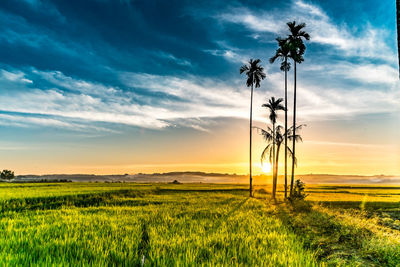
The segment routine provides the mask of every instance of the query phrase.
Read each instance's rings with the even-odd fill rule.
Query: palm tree
[[[276,141],[275,134],[275,128],[277,117],[277,111],[282,110],[284,110],[284,106],[280,103],[284,100],[282,98],[276,99],[274,98],[276,97],[271,97],[271,99],[269,99],[268,103],[262,105],[262,107],[264,107],[268,108],[270,113],[269,118],[272,124],[273,129],[272,130],[272,143],[273,159],[275,159],[275,139]],[[276,192],[277,176],[277,170],[276,165],[277,167],[277,163],[275,160],[271,163],[273,164],[273,198],[275,199]]]
[[[396,0],[396,4],[397,18],[397,35],[398,51],[399,67],[399,79],[400,77],[400,0]]]
[[[275,166],[276,166],[276,172],[278,172],[279,153],[282,146],[287,149],[285,151],[289,152],[289,156],[293,158],[293,153],[289,146],[284,144],[284,136],[287,136],[290,142],[294,138],[295,142],[302,141],[300,134],[293,135],[293,127],[291,127],[285,131],[281,125],[276,127],[275,132],[269,126],[266,130],[258,128],[266,141],[268,142],[268,144],[263,151],[261,155],[261,162],[263,165],[263,162],[268,155],[269,159],[269,162]],[[298,125],[296,130],[297,132],[305,125]],[[273,190],[273,198],[275,199],[276,190],[277,189]],[[273,147],[275,143],[276,147],[276,156]],[[297,158],[294,158],[295,163]]]
[[[310,39],[310,35],[302,29],[306,27],[306,23],[301,23],[296,25],[295,21],[287,23],[290,33],[288,36],[288,41],[290,49],[290,56],[294,63],[294,95],[293,118],[293,136],[297,135],[296,134],[296,91],[297,74],[296,65],[297,63],[301,64],[304,60],[303,56],[307,47],[304,44],[303,39],[308,40]],[[292,138],[293,144],[292,150],[293,150],[294,157],[292,157],[292,168],[291,179],[290,194],[291,196],[293,191],[295,160],[294,162],[295,154],[295,138]]]
[[[252,195],[252,116],[253,94],[253,87],[255,86],[256,88],[260,87],[260,83],[266,76],[263,68],[260,64],[261,60],[259,59],[250,59],[248,63],[248,65],[243,65],[240,69],[240,74],[244,73],[247,77],[246,83],[247,87],[251,87],[251,91],[250,112],[250,139],[249,168],[249,178],[250,188],[249,187],[250,194],[250,198]]]
[[[288,129],[287,124],[287,110],[288,112],[287,103],[287,73],[290,69],[290,62],[288,62],[288,58],[290,55],[290,47],[288,43],[287,39],[283,39],[279,37],[275,39],[278,43],[278,48],[274,56],[269,59],[270,63],[272,64],[279,58],[281,61],[281,65],[280,69],[285,72],[285,121],[284,119],[285,126],[285,130]],[[287,198],[287,150],[285,150],[285,198]],[[287,147],[287,137],[285,134],[285,147]]]

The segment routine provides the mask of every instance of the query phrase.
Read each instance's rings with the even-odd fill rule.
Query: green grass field
[[[28,184],[0,183],[1,216],[0,233],[0,265],[15,266],[25,265],[100,266],[110,265],[127,266],[150,266],[307,266],[400,266],[400,187],[308,186],[307,201],[293,206],[279,201],[275,205],[269,198],[269,187],[257,186],[254,199],[248,197],[247,185],[190,184],[76,183],[44,183]]]

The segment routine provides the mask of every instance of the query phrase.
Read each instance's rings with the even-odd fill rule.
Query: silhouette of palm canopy
[[[278,43],[278,48],[276,51],[274,56],[269,59],[269,61],[272,65],[277,59],[280,59],[281,61],[281,65],[280,70],[284,72],[286,67],[286,71],[289,71],[291,66],[287,59],[290,58],[290,46],[286,37],[286,39],[278,37],[276,40]]]
[[[254,84],[256,88],[260,88],[260,81],[267,77],[266,76],[264,72],[264,68],[258,64],[262,63],[261,62],[260,58],[255,60],[251,59],[250,59],[248,63],[248,65],[243,65],[240,69],[240,74],[244,73],[248,76],[246,83],[247,87],[249,87],[253,85]]]
[[[296,24],[295,20],[292,22],[288,22],[287,24],[289,28],[290,33],[288,36],[287,41],[289,46],[290,56],[296,63],[300,63],[304,61],[303,55],[304,55],[306,48],[304,44],[303,39],[310,40],[310,35],[302,29],[307,25],[304,23]]]
[[[281,110],[285,110],[284,106],[280,103],[284,100],[281,98],[275,99],[275,97],[271,97],[268,101],[268,103],[262,105],[262,107],[264,107],[268,108],[270,113],[269,118],[273,125],[274,124],[276,123],[277,115],[277,111]]]
[[[284,126],[278,125],[275,130],[275,137],[272,129],[268,126],[266,130],[259,128],[264,139],[268,144],[263,151],[261,155],[261,163],[263,163],[268,156],[269,163],[273,163],[273,143],[275,142],[276,147],[279,149],[284,144],[284,140],[285,134],[287,134],[288,140],[292,141],[294,137],[296,142],[303,142],[302,137],[298,134],[293,135],[293,126],[289,128],[285,133]],[[293,157],[293,152],[288,145],[286,148],[290,157]],[[306,125],[300,125],[295,128],[297,133],[300,129]],[[297,166],[297,160],[295,156],[295,163]]]

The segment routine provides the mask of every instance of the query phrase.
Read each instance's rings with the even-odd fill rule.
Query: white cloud
[[[386,44],[383,40],[389,35],[384,29],[375,28],[368,24],[357,30],[352,30],[344,23],[339,25],[335,24],[323,10],[319,7],[301,0],[296,0],[291,8],[279,12],[273,11],[254,12],[245,7],[232,9],[228,12],[215,16],[219,21],[240,24],[255,32],[267,32],[279,35],[283,35],[287,34],[287,28],[283,21],[290,21],[294,19],[300,22],[305,22],[307,26],[306,30],[310,33],[312,42],[330,46],[336,49],[346,56],[353,56],[365,58],[376,58],[385,60],[389,62],[394,62],[394,53]]]
[[[134,93],[67,76],[60,72],[42,72],[32,69],[32,75],[37,75],[49,81],[55,86],[61,86],[71,90],[63,91],[56,88],[44,90],[26,87],[26,83],[21,83],[20,79],[25,76],[15,71],[6,73],[7,79],[3,80],[1,87],[7,93],[0,96],[0,104],[3,111],[29,114],[24,116],[6,115],[0,115],[0,123],[6,124],[13,122],[15,126],[34,125],[39,125],[55,127],[63,127],[80,130],[86,128],[90,129],[89,122],[100,122],[124,124],[148,128],[161,128],[169,126],[184,126],[206,131],[210,125],[210,118],[225,117],[248,118],[250,95],[250,89],[245,86],[245,76],[229,81],[224,81],[196,76],[177,77],[125,72],[119,74],[119,78],[125,86],[152,92],[162,93],[173,97],[160,98],[158,94],[152,101],[150,96],[140,96]],[[400,107],[398,89],[394,84],[389,90],[354,88],[350,90],[333,87],[326,85],[322,88],[318,85],[305,81],[298,86],[298,108],[299,120],[328,119],[351,116],[361,114],[396,111]],[[262,87],[254,90],[254,119],[262,121],[266,121],[266,112],[261,106],[269,96],[282,96],[282,83],[283,77],[281,72],[267,74],[267,79],[262,82]],[[359,71],[354,66],[344,65],[342,72]],[[379,75],[367,77],[372,81],[382,82]],[[19,86],[18,90],[6,90],[11,86]],[[334,75],[342,75],[338,70],[332,69]],[[139,104],[137,100],[145,97],[144,103]],[[382,67],[382,75],[388,71]],[[289,95],[293,86],[289,84]],[[43,115],[51,117],[38,117],[38,115]]]
[[[89,122],[103,122],[124,124],[148,128],[161,128],[169,126],[183,126],[205,131],[210,127],[212,122],[209,118],[224,117],[248,118],[250,89],[244,86],[245,78],[227,83],[222,81],[194,76],[189,76],[182,78],[154,75],[142,73],[121,73],[120,78],[126,85],[151,91],[165,93],[183,99],[179,101],[167,98],[159,100],[157,105],[138,104],[134,102],[135,95],[115,90],[109,91],[107,86],[86,81],[74,79],[58,72],[40,73],[41,77],[47,77],[56,84],[78,89],[76,92],[64,92],[56,89],[42,90],[37,89],[21,90],[14,90],[12,94],[2,95],[0,101],[3,111],[23,113],[25,116],[0,114],[0,124],[26,127],[33,125],[66,128],[82,131],[88,130],[101,131],[108,131],[108,129],[90,125]],[[392,91],[366,90],[360,89],[347,91],[334,88],[322,88],[314,86],[299,86],[299,120],[326,119],[370,113],[373,105],[373,112],[390,112],[396,109],[400,103],[396,102]],[[254,102],[254,118],[261,121],[265,121],[266,111],[260,107],[268,95],[279,95],[282,73],[275,73],[268,76],[267,80],[263,81],[262,88],[255,89]],[[18,83],[18,79],[12,78],[9,82]],[[52,117],[37,117],[38,114]],[[265,87],[271,88],[266,92]]]
[[[236,8],[231,10],[231,12],[227,13],[219,14],[214,17],[220,20],[238,24],[242,24],[246,26],[250,29],[254,31],[261,32],[265,32],[278,33],[283,30],[282,23],[275,19],[272,14],[265,14],[261,17],[251,13],[247,8]]]
[[[151,128],[158,128],[167,126],[168,124],[150,115],[153,113],[162,112],[161,108],[154,108],[147,106],[141,106],[133,104],[129,105],[125,104],[123,99],[119,99],[115,96],[108,99],[97,98],[89,95],[81,94],[62,93],[54,90],[42,90],[36,89],[28,92],[24,91],[18,92],[12,95],[2,96],[0,99],[0,105],[5,110],[11,112],[27,113],[56,116],[73,119],[80,119],[85,121],[119,123]]]
[[[348,64],[342,67],[342,74],[349,79],[353,79],[364,82],[369,83],[394,84],[398,82],[398,71],[392,67],[388,65],[380,65],[366,64],[360,65]]]
[[[161,51],[157,51],[159,52],[154,53],[158,56],[162,58],[168,59],[173,61],[177,64],[183,66],[190,66],[193,64],[190,61],[190,60],[182,58],[178,58],[173,55],[172,54]]]
[[[63,117],[58,118],[42,117],[37,117],[36,115],[22,114],[13,115],[7,114],[0,114],[0,125],[26,128],[31,127],[43,127],[64,128],[70,130],[82,132],[93,132],[91,131],[99,132],[118,133],[118,131],[111,129],[103,127],[99,127],[94,125],[90,125],[80,122],[69,122]]]
[[[219,56],[223,57],[227,60],[234,63],[245,63],[248,61],[249,57],[238,53],[233,50],[227,49],[215,49],[213,50],[203,50],[206,52],[211,54],[215,56]]]
[[[207,118],[218,117],[248,117],[249,89],[244,87],[241,82],[237,87],[224,82],[202,77],[192,76],[181,78],[170,76],[153,75],[144,73],[120,73],[120,79],[129,87],[141,88],[148,91],[159,92],[183,99],[179,102],[173,98],[160,99],[157,95],[154,100],[145,99],[149,104],[139,104],[136,100],[142,97],[130,92],[108,87],[100,84],[69,77],[58,71],[45,72],[32,69],[30,75],[38,75],[53,84],[55,88],[49,89],[30,88],[20,83],[11,75],[12,78],[2,82],[1,87],[3,91],[0,98],[0,105],[3,111],[27,114],[23,116],[5,115],[0,116],[2,122],[9,125],[13,121],[13,125],[23,127],[31,124],[56,127],[80,128],[75,124],[71,124],[70,120],[80,120],[84,122],[103,122],[124,124],[148,128],[161,128],[169,126],[184,126],[206,131],[209,123]],[[262,97],[255,97],[255,102],[259,107],[263,99]],[[53,116],[57,118],[38,118],[37,115]],[[70,89],[67,91],[61,90],[56,87]],[[7,90],[12,86],[16,90]]]
[[[11,81],[17,82],[28,83],[33,83],[32,80],[25,78],[25,73],[24,73],[20,71],[14,72],[10,72],[5,70],[1,70],[1,78]]]
[[[121,73],[121,79],[128,86],[145,89],[150,91],[166,93],[182,99],[182,101],[174,102],[167,101],[169,110],[159,115],[164,119],[170,119],[184,118],[238,116],[240,117],[241,110],[247,106],[247,103],[243,103],[243,98],[247,98],[248,90],[240,90],[244,88],[235,88],[223,82],[206,78],[191,76],[184,78],[179,78],[171,76],[164,76],[141,73]]]
[[[68,89],[74,91],[84,94],[87,94],[105,96],[112,93],[120,92],[120,89],[109,86],[105,86],[101,84],[97,83],[90,82],[66,76],[62,72],[58,71],[39,71],[33,68],[32,73],[37,75],[58,87],[63,87]],[[94,100],[92,98],[87,100]]]
[[[355,88],[351,90],[336,88],[330,88],[326,86],[308,85],[306,86],[300,86],[298,90],[298,105],[300,118],[304,120],[310,120],[321,119],[325,120],[334,119],[344,119],[358,115],[376,113],[388,113],[397,112],[400,108],[400,92],[394,88],[385,91],[377,89],[371,89]]]

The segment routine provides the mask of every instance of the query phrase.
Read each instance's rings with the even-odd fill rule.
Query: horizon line
[[[232,173],[216,172],[192,171],[171,171],[167,172],[159,172],[147,173],[143,172],[133,173],[121,173],[105,174],[83,173],[56,173],[34,174],[32,173],[15,175],[16,177],[21,176],[27,176],[31,175],[34,176],[67,175],[71,176],[75,175],[106,176],[115,176],[138,175],[153,175],[157,174],[161,175],[170,174],[183,174],[198,173],[210,175],[211,174],[219,175],[236,176],[249,176],[249,174]],[[320,176],[324,175],[333,176],[348,176],[369,177],[400,177],[400,175],[392,174],[343,174],[321,173],[304,173],[302,174],[297,174],[294,176]],[[273,176],[271,174],[260,173],[262,174],[257,174],[252,176]],[[278,176],[284,176],[284,174],[278,174]]]

